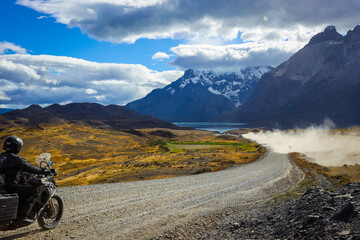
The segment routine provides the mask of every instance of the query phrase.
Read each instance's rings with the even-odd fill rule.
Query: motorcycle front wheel
[[[43,210],[40,214],[37,220],[40,227],[44,229],[45,230],[49,230],[55,228],[56,226],[60,221],[62,217],[63,211],[63,202],[59,195],[54,195],[50,200],[45,206]]]

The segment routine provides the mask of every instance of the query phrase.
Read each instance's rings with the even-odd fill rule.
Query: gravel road
[[[160,236],[163,231],[175,231],[181,225],[212,213],[233,207],[248,206],[266,201],[273,195],[284,191],[290,188],[302,178],[302,173],[286,155],[268,151],[262,158],[252,163],[234,167],[218,172],[166,179],[132,182],[61,188],[58,192],[63,198],[65,205],[65,210],[63,219],[56,229],[49,231],[41,231],[40,227],[36,224],[26,228],[7,232],[0,232],[0,236],[6,239],[147,239]]]

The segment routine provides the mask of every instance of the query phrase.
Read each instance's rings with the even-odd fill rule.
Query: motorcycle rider
[[[36,202],[38,195],[37,189],[31,186],[24,185],[20,185],[17,180],[17,176],[18,172],[22,171],[37,174],[48,174],[50,170],[40,168],[32,165],[25,160],[22,156],[17,155],[20,151],[23,145],[23,140],[15,136],[11,136],[5,139],[3,149],[6,151],[0,154],[0,174],[5,174],[5,184],[4,189],[9,193],[17,193],[19,197],[18,218],[20,222],[30,223],[34,221],[28,218],[27,217]]]

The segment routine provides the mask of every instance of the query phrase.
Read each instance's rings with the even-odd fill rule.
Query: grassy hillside
[[[36,156],[43,152],[51,153],[54,166],[59,172],[57,180],[61,186],[82,185],[109,182],[129,181],[170,177],[221,170],[236,164],[246,163],[254,160],[263,154],[265,150],[257,144],[246,140],[227,136],[216,136],[209,132],[204,131],[190,130],[148,129],[122,131],[106,129],[99,129],[77,124],[41,124],[34,127],[16,127],[0,131],[0,139],[1,143],[8,135],[16,135],[24,140],[24,146],[20,154],[33,164]]]
[[[292,158],[301,169],[308,174],[313,175],[313,178],[315,172],[322,175],[335,186],[341,186],[347,183],[352,182],[360,182],[360,165],[356,164],[356,165],[349,166],[345,165],[341,167],[331,167],[323,166],[313,162],[308,161],[304,155],[300,153],[291,153]]]

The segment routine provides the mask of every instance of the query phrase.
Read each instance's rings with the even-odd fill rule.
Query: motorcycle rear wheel
[[[63,202],[60,196],[56,195],[54,195],[51,200],[51,202],[53,206],[53,209],[50,205],[50,203],[48,203],[40,214],[37,220],[40,227],[44,229],[45,230],[49,230],[55,228],[56,226],[60,221],[62,217],[63,213]]]

